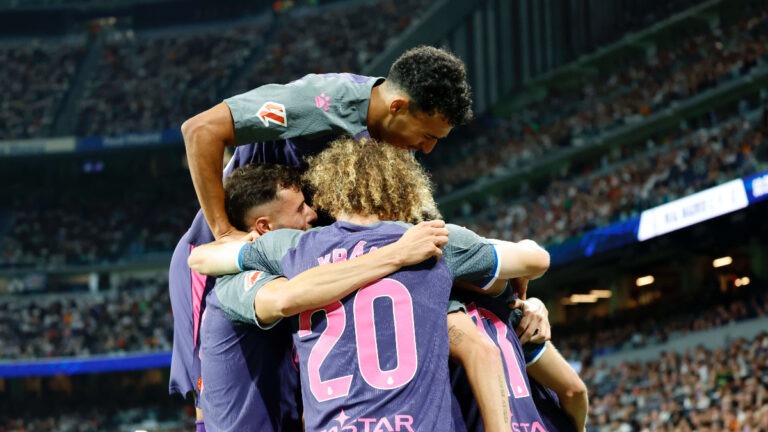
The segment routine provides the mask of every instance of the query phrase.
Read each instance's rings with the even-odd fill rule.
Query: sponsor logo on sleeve
[[[244,282],[244,290],[248,290],[255,285],[255,283],[262,277],[263,273],[260,271],[251,271],[246,274]]]
[[[263,123],[265,127],[270,127],[270,122],[287,128],[287,113],[284,105],[276,102],[266,102],[258,111],[256,115]]]

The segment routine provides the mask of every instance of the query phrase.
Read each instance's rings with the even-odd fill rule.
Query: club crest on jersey
[[[265,127],[269,127],[270,122],[286,127],[287,127],[287,113],[284,105],[276,102],[265,102],[257,112],[257,116],[263,123]]]
[[[251,271],[245,276],[244,283],[244,290],[248,290],[262,277],[263,273],[260,271]]]

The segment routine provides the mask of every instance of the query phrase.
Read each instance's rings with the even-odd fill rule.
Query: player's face
[[[281,189],[277,194],[277,200],[279,204],[279,209],[272,221],[272,229],[287,228],[306,230],[312,227],[312,223],[318,218],[316,212],[307,205],[303,194],[300,190],[293,188]]]
[[[403,109],[392,117],[386,128],[382,132],[382,139],[387,142],[396,146],[412,150],[420,150],[426,154],[430,153],[434,148],[438,140],[446,137],[452,128],[442,115],[438,114],[429,115],[422,112],[411,112],[407,109]]]

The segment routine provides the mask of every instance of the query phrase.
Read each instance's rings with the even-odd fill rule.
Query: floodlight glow
[[[570,301],[574,303],[593,303],[597,302],[598,298],[595,296],[591,294],[574,294],[570,296]]]
[[[714,268],[724,267],[725,266],[729,265],[733,263],[732,257],[728,256],[724,256],[726,257],[721,257],[714,260],[713,260],[712,264]]]
[[[612,297],[612,292],[609,290],[602,290],[594,289],[590,291],[590,295],[592,295],[599,299]]]
[[[652,275],[648,275],[636,279],[636,286],[640,287],[642,286],[646,286],[654,283],[655,279]]]

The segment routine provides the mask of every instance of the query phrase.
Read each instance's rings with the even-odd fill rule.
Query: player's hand
[[[220,235],[215,236],[217,242],[242,241],[253,241],[251,240],[247,240],[247,238],[250,234],[236,229],[232,226],[229,230]]]
[[[252,242],[258,239],[261,235],[261,234],[254,230],[246,234],[246,236],[242,239],[240,240],[248,242]]]
[[[399,248],[403,266],[415,265],[433,257],[439,259],[442,255],[442,248],[448,243],[448,231],[445,227],[445,222],[441,220],[432,220],[434,221],[423,222],[408,229],[403,235],[394,245]]]
[[[523,317],[519,324],[515,329],[522,345],[528,342],[539,344],[551,340],[551,329],[548,317],[548,311],[543,303],[538,298],[531,298],[526,300],[516,300],[508,305],[510,308],[523,310]]]

